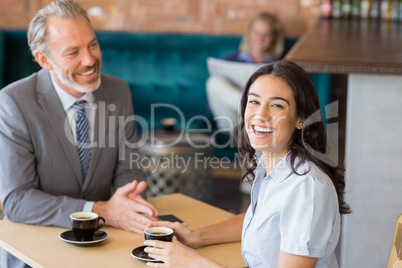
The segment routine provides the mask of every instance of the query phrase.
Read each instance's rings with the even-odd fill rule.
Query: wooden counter
[[[322,20],[306,32],[284,58],[295,62],[302,66],[307,72],[318,73],[336,73],[340,74],[359,73],[394,74],[402,74],[402,24],[398,23],[364,20],[360,21],[346,20]]]

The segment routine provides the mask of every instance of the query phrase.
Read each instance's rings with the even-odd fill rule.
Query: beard
[[[87,84],[93,84],[94,82],[94,86],[88,87],[88,85],[82,85],[74,79],[74,74],[70,77],[69,75],[65,74],[59,66],[53,62],[51,62],[53,69],[53,71],[55,75],[62,84],[72,89],[81,93],[86,93],[94,91],[99,88],[99,87],[101,83],[101,78],[100,73],[95,77],[92,79],[85,82]],[[84,69],[79,72],[85,72],[93,68],[93,66],[92,67],[88,67],[82,68]],[[99,72],[100,69],[99,62],[98,60],[94,65],[94,66],[98,66],[96,68],[98,72]]]

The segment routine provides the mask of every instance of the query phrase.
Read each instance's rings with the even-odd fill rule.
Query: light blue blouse
[[[318,258],[316,268],[334,268],[338,267],[334,251],[340,237],[340,218],[337,194],[331,179],[313,163],[305,163],[296,170],[300,175],[308,170],[307,174],[299,176],[291,171],[290,163],[285,156],[278,164],[269,175],[265,177],[265,168],[262,156],[255,172],[255,179],[251,192],[251,203],[246,213],[243,225],[242,238],[242,254],[248,267],[276,268],[280,251],[298,255],[308,256]],[[257,208],[253,214],[253,207]]]

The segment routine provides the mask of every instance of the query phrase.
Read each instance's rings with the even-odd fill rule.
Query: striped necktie
[[[86,100],[80,100],[72,105],[72,109],[76,112],[76,134],[77,148],[78,152],[81,162],[82,174],[84,179],[86,177],[91,158],[91,149],[89,135],[89,124],[85,114],[85,110]]]

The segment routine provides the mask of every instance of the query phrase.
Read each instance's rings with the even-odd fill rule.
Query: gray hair
[[[34,57],[36,52],[40,51],[51,57],[48,45],[48,39],[47,22],[50,17],[55,16],[61,18],[66,18],[77,19],[81,15],[90,22],[87,12],[78,4],[72,0],[55,0],[45,7],[38,11],[34,18],[30,22],[27,33],[28,40],[28,44],[30,48],[31,52]]]

